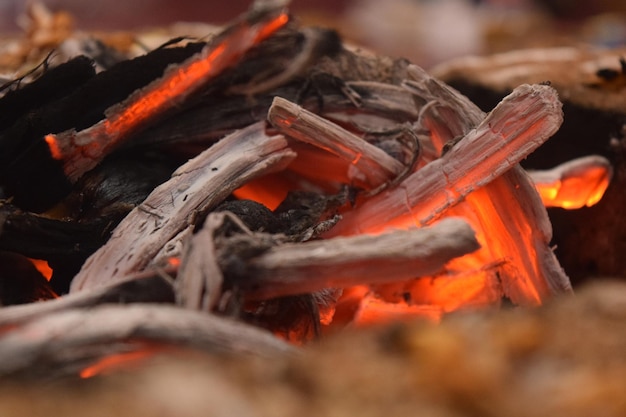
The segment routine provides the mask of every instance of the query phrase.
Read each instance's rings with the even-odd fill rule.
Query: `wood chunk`
[[[613,173],[612,164],[605,158],[598,155],[591,155],[574,159],[548,170],[540,170],[528,171],[546,207],[560,207],[570,209],[577,209],[585,206],[589,207],[594,205],[601,199],[611,180]]]
[[[216,248],[214,237],[216,230],[221,227],[228,216],[227,212],[209,213],[201,230],[191,237],[185,247],[177,277],[176,286],[176,303],[190,309],[207,311],[211,311],[216,304],[221,294],[223,279],[222,271],[217,261]]]

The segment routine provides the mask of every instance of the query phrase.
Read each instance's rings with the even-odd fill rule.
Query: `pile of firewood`
[[[369,301],[402,306],[413,316],[437,318],[460,308],[499,307],[505,299],[522,306],[538,306],[558,294],[571,292],[570,283],[550,248],[551,226],[539,196],[528,174],[517,164],[558,130],[562,120],[561,104],[553,87],[538,84],[519,86],[487,115],[456,91],[406,61],[373,56],[345,47],[334,30],[301,27],[280,7],[256,7],[206,42],[176,39],[136,59],[119,59],[97,73],[92,60],[82,55],[47,69],[31,82],[19,78],[4,85],[0,106],[0,183],[4,198],[0,203],[0,249],[16,260],[2,266],[3,286],[10,289],[29,280],[17,294],[1,299],[3,304],[45,301],[0,309],[0,375],[41,376],[77,375],[96,361],[108,356],[172,348],[191,348],[278,356],[294,349],[259,326],[298,343],[320,335],[323,325],[343,326],[364,319]],[[349,288],[369,286],[351,315],[339,317]],[[27,258],[46,260],[53,269],[50,285],[31,268]]]

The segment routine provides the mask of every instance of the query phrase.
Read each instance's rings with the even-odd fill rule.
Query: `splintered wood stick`
[[[552,227],[546,211],[530,179],[519,164],[515,164],[510,170],[475,192],[468,195],[465,200],[453,207],[449,214],[467,216],[475,228],[482,248],[471,255],[453,260],[450,268],[471,269],[476,263],[483,265],[496,262],[502,265],[493,280],[500,283],[503,292],[516,304],[532,306],[538,305],[556,294],[571,292],[571,284],[551,249]],[[410,66],[408,71],[411,79],[405,82],[404,86],[429,104],[422,109],[420,119],[431,132],[431,138],[435,147],[440,150],[445,143],[468,132],[473,126],[478,125],[485,115],[475,104],[442,82],[432,77],[416,66]]]
[[[412,174],[397,187],[383,192],[366,201],[353,211],[345,213],[344,218],[328,235],[333,236],[360,233],[377,233],[390,227],[423,226],[438,218],[443,212],[473,191],[497,178],[539,146],[557,131],[562,121],[561,104],[554,89],[544,85],[524,85],[517,88],[497,105],[475,129],[469,132],[444,155]]]
[[[226,69],[235,65],[245,52],[272,34],[287,23],[289,19],[284,11],[274,10],[261,14],[257,14],[239,22],[227,30],[225,34],[210,44],[199,53],[180,65],[168,69],[162,77],[130,95],[125,101],[110,108],[105,112],[106,118],[92,127],[78,132],[71,130],[58,134],[50,134],[44,137],[53,158],[61,162],[67,179],[72,183],[94,167],[131,135],[144,128],[181,104],[208,82]]]
[[[405,169],[402,164],[379,148],[367,142],[337,125],[283,98],[275,97],[268,113],[268,120],[277,130],[285,135],[326,150],[339,157],[347,163],[350,168],[348,175],[353,179],[365,182],[372,188],[380,186],[396,177]]]
[[[247,261],[247,273],[245,278],[233,283],[243,291],[246,298],[255,299],[267,299],[283,296],[309,293],[328,288],[342,288],[355,285],[370,284],[399,281],[432,274],[439,272],[450,259],[475,251],[479,246],[472,229],[464,220],[457,218],[447,218],[430,227],[405,231],[398,231],[377,236],[365,235],[339,238],[295,244],[279,245]]]
[[[101,358],[146,346],[150,347],[191,348],[214,353],[259,355],[270,358],[295,353],[294,348],[265,330],[233,320],[201,312],[165,305],[133,304],[97,306],[89,309],[69,309],[47,316],[39,316],[3,334],[0,338],[0,377],[30,377],[43,376],[47,378],[74,375]]]
[[[260,122],[228,136],[179,168],[168,181],[158,187],[117,226],[108,242],[88,259],[72,282],[71,291],[111,284],[146,267],[167,242],[188,226],[195,223],[199,215],[205,213],[225,199],[230,193],[253,178],[273,171],[283,169],[296,155],[288,148],[286,139],[282,135],[268,136],[264,130],[264,123]]]
[[[570,209],[575,209],[596,204],[603,196],[611,180],[613,172],[612,165],[606,158],[596,155],[592,155],[574,159],[547,170],[528,171],[546,207],[560,207]]]
[[[217,257],[214,236],[216,230],[222,226],[227,217],[238,219],[230,212],[209,213],[201,230],[193,235],[185,246],[176,280],[176,303],[190,309],[209,311],[215,306],[222,292],[223,276]]]

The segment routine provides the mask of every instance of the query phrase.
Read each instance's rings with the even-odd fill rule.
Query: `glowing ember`
[[[392,303],[386,302],[371,296],[363,298],[360,308],[355,317],[353,323],[358,326],[369,326],[379,324],[383,324],[405,320],[412,320],[417,318],[429,320],[435,322],[439,322],[443,313],[442,309],[433,305],[410,305],[405,302],[396,302]]]
[[[163,77],[155,81],[146,87],[135,92],[124,102],[105,111],[106,119],[91,127],[78,133],[72,130],[56,135],[46,135],[45,140],[53,157],[63,161],[64,171],[70,181],[74,182],[97,164],[126,138],[176,106],[224,70],[236,64],[243,54],[252,47],[265,39],[288,22],[288,15],[282,13],[257,23],[243,22],[235,26],[216,44],[210,44],[199,54],[173,69],[166,72]]]
[[[49,266],[47,261],[43,260],[35,259],[31,259],[31,261],[35,267],[48,281],[51,279],[53,272],[52,268]]]
[[[546,208],[547,207],[559,207],[567,209],[577,209],[585,206],[589,207],[594,205],[601,199],[609,184],[612,177],[612,166],[608,160],[599,156],[589,156],[569,161],[550,170],[529,172]]]
[[[250,181],[243,186],[233,192],[233,195],[239,199],[245,199],[258,202],[273,210],[285,199],[289,190],[296,189],[295,185],[291,183],[288,179],[283,176],[275,174],[269,174],[269,175]]]

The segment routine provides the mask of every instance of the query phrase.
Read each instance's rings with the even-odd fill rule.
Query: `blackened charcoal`
[[[313,294],[305,294],[296,296],[284,297],[256,303],[251,303],[245,307],[241,318],[249,323],[266,329],[295,344],[303,344],[319,337],[321,332],[319,309]]]
[[[159,185],[169,179],[172,173],[183,161],[152,153],[127,153],[121,154],[117,153],[104,160],[102,164],[86,174],[74,187],[73,191],[65,200],[66,205],[74,209],[73,218],[82,221],[104,217],[122,218],[133,208],[140,203]]]
[[[348,198],[347,189],[337,195],[331,196],[326,196],[311,192],[299,191],[294,191],[290,192],[282,203],[278,206],[274,212],[281,224],[285,225],[284,233],[288,235],[297,235],[302,233],[308,229],[317,225],[333,216],[339,207],[347,202]]]
[[[90,79],[96,75],[92,60],[82,55],[67,62],[47,70],[33,82],[26,84],[20,83],[19,87],[6,93],[0,100],[0,131],[9,127],[19,118],[23,115],[70,94]],[[20,80],[16,80],[13,84],[18,84]]]
[[[37,142],[41,142],[46,134],[62,132],[69,129],[81,130],[87,128],[103,119],[105,110],[113,105],[122,101],[134,91],[143,87],[162,75],[167,66],[182,62],[201,50],[204,44],[194,43],[184,47],[159,49],[131,60],[121,62],[110,69],[99,73],[70,94],[46,105],[35,111],[24,114],[9,128],[0,133],[0,167],[5,167]],[[0,181],[11,174],[10,170],[3,171]]]
[[[115,226],[110,219],[103,217],[99,219],[87,222],[54,219],[22,211],[12,205],[0,203],[0,250],[20,253],[31,258],[62,261],[67,258],[76,257],[84,259],[104,244],[108,238],[111,229]]]
[[[274,214],[274,213],[265,206],[257,202],[249,200],[234,200],[225,202],[218,206],[214,211],[217,212],[228,211],[236,215],[250,230],[259,232],[276,233],[284,232],[284,228],[280,221]],[[222,231],[227,235],[232,234],[239,231],[236,226],[228,223],[224,225],[228,228]]]

